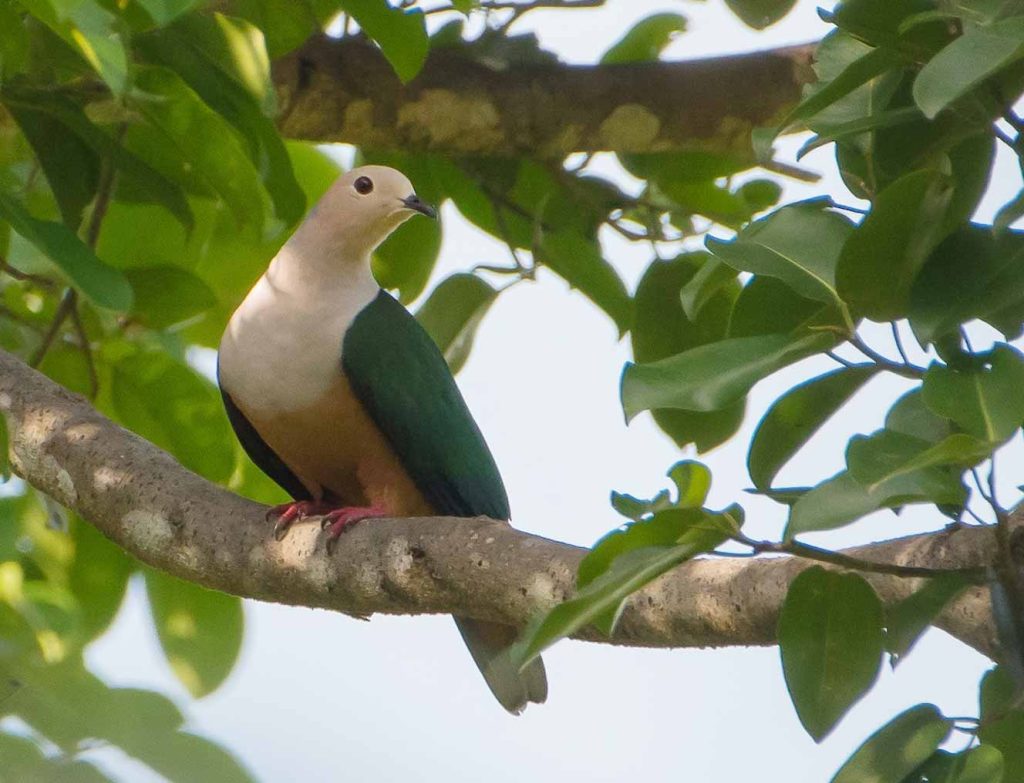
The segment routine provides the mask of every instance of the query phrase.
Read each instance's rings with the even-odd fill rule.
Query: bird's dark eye
[[[355,180],[354,187],[357,192],[362,195],[366,195],[372,192],[374,186],[372,181],[369,177],[361,176]]]

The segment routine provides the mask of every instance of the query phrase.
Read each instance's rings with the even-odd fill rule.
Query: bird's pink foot
[[[383,517],[388,515],[388,510],[378,505],[364,507],[346,507],[333,509],[325,514],[321,522],[321,528],[327,530],[326,547],[329,554],[333,552],[334,546],[338,538],[351,526],[364,519],[376,517]]]
[[[274,538],[279,541],[283,539],[294,522],[301,521],[313,516],[317,516],[329,511],[331,507],[321,501],[297,501],[271,507],[267,513],[267,521],[275,521]]]

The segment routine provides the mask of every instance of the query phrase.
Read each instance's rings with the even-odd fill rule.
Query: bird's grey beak
[[[403,205],[407,208],[420,213],[430,218],[437,219],[437,212],[434,207],[422,201],[417,194],[413,194],[401,200]]]

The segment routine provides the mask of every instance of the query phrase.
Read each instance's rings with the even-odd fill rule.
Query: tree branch
[[[512,529],[508,525],[481,518],[389,519],[365,521],[343,536],[333,557],[326,555],[317,523],[297,524],[282,542],[275,541],[261,506],[216,487],[181,467],[172,457],[104,418],[82,398],[66,391],[9,354],[0,351],[0,409],[9,423],[13,467],[21,477],[75,511],[139,560],[201,585],[260,600],[331,609],[353,615],[451,613],[519,625],[572,594],[576,566],[586,550]],[[631,598],[612,643],[657,647],[708,647],[774,644],[777,615],[789,582],[811,562],[793,557],[761,557],[738,559],[699,559],[676,569]],[[991,563],[996,551],[992,528],[980,526],[897,539],[846,550],[847,555],[869,560],[935,568],[960,568]],[[970,587],[940,615],[938,626],[992,658],[997,650],[987,591]],[[906,597],[921,581],[878,573],[865,575],[888,606]],[[609,641],[590,629],[581,638]]]
[[[432,151],[456,155],[519,155],[560,159],[571,152],[609,150],[632,153],[684,150],[703,150],[751,157],[750,130],[777,122],[799,101],[802,87],[814,78],[810,66],[813,44],[755,53],[688,61],[586,66],[519,63],[504,69],[491,68],[455,47],[433,50],[419,76],[403,87],[377,48],[360,38],[331,39],[319,36],[274,64],[274,77],[283,109],[278,124],[284,136],[320,142],[343,141],[373,150]]]

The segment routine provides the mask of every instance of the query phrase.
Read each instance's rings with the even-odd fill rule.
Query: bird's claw
[[[333,554],[337,541],[343,533],[356,523],[364,519],[385,516],[388,511],[378,506],[368,507],[345,507],[332,510],[325,514],[321,520],[321,530],[327,530],[325,546],[328,554]]]
[[[276,541],[281,541],[287,534],[292,524],[323,512],[325,508],[323,503],[316,501],[296,501],[291,503],[282,504],[269,509],[266,516],[268,522],[274,520],[274,537]]]

